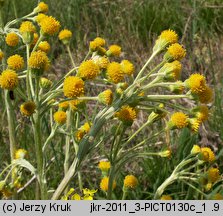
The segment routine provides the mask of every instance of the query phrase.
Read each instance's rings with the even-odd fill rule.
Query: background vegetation
[[[139,181],[143,181],[138,188],[129,198],[136,199],[150,199],[151,197],[148,191],[153,188],[157,188],[171,172],[173,168],[190,150],[193,144],[199,143],[203,146],[209,146],[217,152],[222,152],[223,128],[223,122],[222,97],[223,89],[222,85],[223,79],[222,73],[223,69],[223,39],[222,35],[223,29],[223,0],[114,0],[45,0],[44,2],[49,4],[50,14],[56,17],[64,28],[68,28],[73,32],[74,36],[71,43],[72,51],[75,61],[79,64],[83,59],[88,50],[89,41],[98,36],[104,37],[109,44],[116,43],[122,46],[123,52],[122,57],[131,60],[135,65],[136,69],[144,64],[150,53],[155,39],[163,29],[173,29],[180,35],[181,41],[185,46],[188,54],[186,58],[183,62],[183,79],[193,72],[198,72],[203,73],[207,77],[208,81],[215,90],[215,100],[211,107],[211,115],[210,119],[201,129],[199,135],[192,135],[186,129],[179,133],[174,134],[170,141],[173,146],[174,156],[169,160],[157,158],[150,158],[129,164],[123,172],[123,178],[126,173],[131,172],[138,176]],[[62,45],[55,38],[51,40],[52,50],[51,54],[52,68],[49,77],[56,77],[68,70],[70,66],[69,59]],[[37,4],[38,0],[25,0],[15,1],[8,0],[6,3],[3,18],[4,22],[15,17],[20,17],[31,11]],[[96,167],[101,155],[96,154],[91,161],[86,161],[87,171],[84,175],[84,186],[92,188],[98,188],[100,179],[96,177],[100,175]],[[8,132],[4,126],[5,110],[1,110],[0,115],[1,120],[0,127],[0,158],[4,158],[5,163],[9,163]],[[57,145],[55,147],[53,142],[51,145],[52,152],[50,154],[56,157],[54,165],[50,167],[52,174],[60,169],[63,174],[63,149]],[[22,122],[23,129],[16,128],[20,135],[21,142],[20,147],[31,150],[28,127],[24,127],[27,123],[24,119],[20,118]],[[22,196],[25,199],[35,198],[32,194],[32,186],[30,190],[23,191]],[[165,143],[165,139],[161,140],[151,140],[150,146],[156,147]],[[178,199],[185,195],[184,185],[182,185],[182,193],[178,192]],[[53,175],[51,181],[57,183],[61,177]],[[139,122],[143,120],[143,116],[140,117],[133,127],[137,128]],[[139,136],[148,136],[150,128],[145,131]],[[188,198],[192,199],[197,197],[188,191]],[[174,188],[176,185],[170,187],[169,194],[174,193]],[[58,142],[65,142],[58,137]],[[46,121],[46,131],[47,129],[47,119]],[[101,198],[99,193],[97,198]],[[1,97],[0,103],[3,103]],[[189,101],[183,101],[185,104]],[[220,167],[222,173],[223,167]]]

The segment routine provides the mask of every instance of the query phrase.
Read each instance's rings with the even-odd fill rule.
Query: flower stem
[[[68,45],[66,45],[66,48],[68,52],[69,56],[70,59],[72,64],[73,68],[76,68],[75,62],[74,62],[70,48],[70,46]],[[77,73],[77,70],[76,71]]]
[[[65,153],[64,168],[64,175],[65,177],[69,169],[69,165],[70,153],[70,135],[66,135]],[[72,112],[70,107],[67,113],[67,120],[66,129],[67,133],[70,133],[71,129],[71,112]],[[65,190],[65,195],[68,191],[68,185]]]
[[[139,80],[137,79],[140,79],[143,73],[146,68],[156,55],[158,52],[153,52],[152,54],[145,64],[139,72],[135,79],[134,83],[135,83]]]
[[[37,164],[38,178],[40,190],[41,197],[39,198],[43,199],[47,199],[47,193],[45,177],[44,168],[44,164],[42,148],[41,131],[41,125],[40,110],[41,106],[39,102],[39,83],[40,77],[37,76],[35,81],[35,98],[36,108],[36,112],[34,115],[34,123],[33,121],[34,135],[35,142],[36,154]]]
[[[4,91],[5,96],[5,100],[7,115],[8,124],[9,136],[10,146],[10,150],[11,164],[13,161],[15,156],[16,148],[16,143],[15,126],[15,118],[14,114],[11,100],[9,96],[9,91],[7,90]],[[12,173],[11,178],[13,184],[16,178],[16,173],[15,169],[12,169]],[[13,195],[13,199],[17,198],[16,197],[16,193],[14,190]]]

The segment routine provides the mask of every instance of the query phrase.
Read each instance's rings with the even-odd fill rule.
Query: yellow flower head
[[[65,102],[60,102],[59,104],[59,108],[65,111],[67,110],[69,106],[69,102],[67,101],[63,101]]]
[[[48,5],[46,3],[42,2],[40,2],[36,8],[35,7],[34,12],[39,13],[47,13],[48,11]]]
[[[23,22],[22,22],[19,29],[20,33],[23,33],[21,34],[26,33],[35,33],[36,32],[36,28],[33,24],[33,23],[29,21],[25,21]]]
[[[175,60],[175,61],[169,63],[165,63],[163,67],[160,69],[158,73],[164,74],[164,78],[167,80],[175,81],[179,79],[181,74],[182,69],[182,65],[179,61]]]
[[[191,154],[195,155],[201,152],[201,148],[197,145],[194,145],[191,151]]]
[[[48,16],[42,13],[39,13],[35,18],[35,20],[39,25],[41,21],[48,17]]]
[[[203,103],[207,104],[213,101],[213,90],[208,86],[206,86],[206,87],[203,91],[198,94],[199,101],[202,103]]]
[[[40,50],[32,52],[28,62],[29,67],[34,70],[38,70],[43,71],[48,69],[49,65],[49,60],[45,52],[44,52]]]
[[[124,183],[124,187],[133,189],[138,185],[138,181],[136,177],[133,175],[127,175],[126,177],[125,175]]]
[[[116,112],[115,116],[120,120],[129,125],[131,125],[136,118],[137,116],[137,110],[135,108],[128,106],[130,105],[125,105],[123,106],[122,106],[120,110],[117,112]]]
[[[170,157],[172,153],[170,149],[166,149],[168,150],[165,150],[161,152],[159,152],[159,156],[164,157],[168,157],[169,158]]]
[[[98,165],[99,169],[103,172],[108,172],[108,170],[109,170],[111,165],[109,161],[102,161],[104,160],[100,161]]]
[[[39,38],[39,35],[36,33],[33,34],[33,39],[31,45],[33,48],[37,42]]]
[[[81,78],[74,76],[69,76],[65,78],[63,88],[64,93],[65,97],[68,97],[69,98],[82,96],[84,93],[84,82]]]
[[[34,113],[36,108],[36,104],[32,101],[28,101],[24,103],[20,106],[20,110],[22,114],[26,116],[30,116]]]
[[[17,34],[13,32],[9,33],[6,35],[6,36],[5,40],[7,45],[12,47],[17,46],[19,42],[19,38]]]
[[[153,52],[158,52],[164,50],[167,46],[178,42],[178,36],[175,31],[171,30],[164,30],[160,35],[156,41],[155,45],[153,49]]]
[[[92,52],[93,52],[99,49],[99,48],[104,46],[105,44],[105,40],[103,38],[99,37],[96,38],[92,41],[90,43],[90,48]]]
[[[61,30],[59,33],[59,37],[58,35],[59,39],[60,40],[66,45],[67,43],[68,45],[72,37],[72,32],[70,30],[66,29],[63,29],[65,30]]]
[[[62,111],[58,111],[54,113],[54,121],[59,124],[61,125],[66,123],[66,121],[67,117],[66,112]]]
[[[46,53],[48,53],[49,52],[51,47],[50,48],[50,44],[46,41],[41,41],[43,42],[40,42],[38,46],[38,50],[40,50]]]
[[[14,54],[16,55],[10,56],[7,60],[8,68],[12,69],[13,70],[21,70],[24,66],[24,61],[23,57],[20,56],[20,55]]]
[[[207,172],[208,178],[208,182],[214,183],[219,180],[220,177],[219,170],[218,168],[209,168]]]
[[[124,79],[124,71],[123,73],[122,68],[120,64],[116,62],[113,62],[109,64],[107,68],[107,74],[106,72],[109,81],[110,81],[116,84],[123,81]]]
[[[103,177],[100,183],[100,186],[101,190],[106,191],[104,192],[108,191],[109,178],[106,176],[107,177]],[[112,187],[113,191],[116,187],[116,183],[117,182],[113,181]]]
[[[111,45],[108,50],[107,53],[108,56],[118,56],[116,57],[120,56],[121,52],[121,47],[117,45]]]
[[[111,105],[111,104],[113,100],[113,92],[109,89],[108,89],[104,91],[98,95],[99,102],[100,102],[106,105]]]
[[[122,69],[124,73],[125,74],[131,76],[134,72],[134,66],[130,61],[126,60],[122,60],[121,65]]]
[[[192,74],[185,82],[186,86],[191,90],[191,92],[196,94],[200,93],[204,91],[206,87],[206,80],[204,76],[200,74],[196,73],[194,74]]]
[[[172,197],[168,195],[162,195],[160,199],[161,200],[172,200]]]
[[[178,60],[178,61],[182,59],[186,56],[186,51],[180,44],[176,43],[175,43],[171,45],[170,45],[167,50],[166,54],[164,55],[164,59],[170,62],[174,60]]]
[[[181,112],[177,112],[173,114],[172,115],[170,120],[170,124],[171,128],[178,128],[178,129],[182,128],[187,127],[188,123],[189,123],[188,120],[188,116],[185,114]]]
[[[51,87],[52,85],[52,81],[46,78],[42,77],[41,76],[40,83],[40,87],[44,89],[47,89]]]
[[[96,37],[94,40],[99,48],[101,45],[101,47],[105,46],[105,42],[106,43],[104,39],[100,37]]]
[[[192,111],[196,118],[202,122],[206,121],[208,119],[209,115],[209,110],[207,106],[206,105],[203,105],[199,106],[193,109]]]
[[[75,111],[78,110],[79,104],[80,106],[83,102],[83,100],[70,100],[69,103],[71,109]]]
[[[21,159],[25,158],[26,154],[27,156],[27,151],[24,149],[18,149],[15,153],[15,159]]]
[[[79,141],[83,138],[85,134],[87,134],[90,130],[91,124],[88,122],[85,123],[85,124],[78,129],[75,135],[76,139]]]
[[[51,16],[47,16],[45,17],[41,20],[39,24],[41,28],[42,33],[45,34],[52,36],[52,35],[56,34],[59,30],[60,26],[60,22],[55,19],[55,18]]]
[[[97,77],[100,71],[100,70],[97,64],[95,64],[93,60],[89,60],[82,62],[78,70],[78,72],[77,76],[78,76],[86,80],[91,80]]]
[[[1,62],[4,56],[4,53],[0,50],[0,60]]]
[[[192,132],[193,132],[197,133],[202,122],[198,119],[196,118],[189,118],[189,127],[191,128]]]
[[[178,36],[175,31],[168,29],[170,30],[165,30],[162,32],[161,33],[159,37],[159,39],[164,40],[170,44],[177,43],[178,40]]]
[[[96,55],[93,59],[94,62],[98,65],[100,69],[107,69],[107,68],[109,64],[110,63],[108,58],[103,56],[104,57],[97,56]]]
[[[18,76],[16,72],[12,70],[8,69],[3,71],[0,77],[0,82],[1,88],[5,89],[12,90],[17,87],[18,83]]]
[[[202,149],[201,147],[201,151],[199,157],[200,159],[206,162],[211,162],[215,161],[215,155],[213,151],[208,147],[203,147]]]

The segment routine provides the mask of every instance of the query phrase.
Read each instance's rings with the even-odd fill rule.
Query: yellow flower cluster
[[[8,68],[14,70],[21,70],[24,66],[24,61],[23,57],[19,56],[21,55],[16,54],[12,56],[10,56],[7,60]]]
[[[133,175],[127,175],[126,177],[125,175],[124,183],[124,187],[133,189],[138,185],[138,181],[136,177]]]
[[[82,62],[80,66],[79,67],[77,76],[78,76],[85,80],[91,80],[97,77],[100,71],[100,70],[97,64],[95,64],[93,60],[89,60]]]
[[[69,44],[70,41],[72,36],[72,32],[70,30],[66,29],[63,29],[65,30],[61,30],[59,33],[59,37],[58,35],[59,39],[60,40],[66,45]]]
[[[207,162],[211,162],[215,161],[216,157],[215,159],[215,155],[213,151],[208,147],[203,147],[202,149],[201,147],[199,158],[204,161]]]
[[[66,121],[67,117],[66,112],[62,111],[58,111],[54,113],[54,121],[59,124],[61,125],[66,123]]]
[[[128,106],[130,105],[126,105],[122,106],[120,110],[117,113],[116,111],[115,117],[116,117],[124,123],[128,125],[131,125],[136,118],[137,116],[137,110],[133,107]]]
[[[122,60],[121,63],[122,70],[124,73],[125,74],[130,76],[133,75],[134,71],[134,66],[130,61],[126,60]]]
[[[40,50],[46,53],[48,53],[49,52],[51,47],[50,48],[50,44],[46,41],[41,41],[38,46],[38,50]]]
[[[13,32],[9,33],[6,35],[6,36],[5,40],[7,45],[13,47],[17,46],[19,42],[19,38],[17,34]]]
[[[93,41],[90,42],[90,50],[93,52],[97,51],[101,49],[105,46],[105,42],[106,43],[104,39],[100,37],[95,38]]]
[[[26,116],[30,116],[34,113],[36,108],[36,104],[32,101],[28,101],[24,103],[20,106],[20,110],[22,114]]]
[[[87,121],[84,125],[79,128],[75,134],[76,139],[79,141],[83,138],[85,134],[87,134],[90,130],[91,124],[88,122]]]
[[[1,88],[9,90],[12,90],[17,87],[18,83],[18,76],[16,72],[10,69],[6,69],[8,70],[4,70],[0,76],[0,84]]]
[[[100,102],[106,105],[111,105],[113,100],[113,94],[111,90],[109,89],[108,89],[104,91],[98,95],[98,98],[99,102]]]
[[[36,32],[36,28],[31,21],[25,21],[23,22],[22,22],[19,29],[20,33],[23,33],[21,34],[26,33],[35,33]]]
[[[15,153],[15,159],[21,159],[25,158],[26,154],[27,156],[27,151],[24,149],[18,149]]]
[[[192,94],[196,95],[201,103],[206,103],[204,104],[210,103],[213,99],[213,93],[212,89],[208,86],[206,84],[206,80],[204,76],[200,74],[196,73],[194,74],[193,74],[184,82],[186,86],[187,87],[191,90]]]
[[[39,24],[41,28],[42,33],[48,35],[52,36],[52,35],[56,34],[59,30],[60,26],[60,22],[55,19],[55,18],[51,16],[46,16],[46,14],[44,18],[43,16],[42,18],[39,22]]]
[[[100,161],[98,165],[99,169],[103,172],[108,172],[109,168],[110,170],[111,165],[109,161],[102,161],[104,160]]]
[[[65,78],[63,87],[64,95],[64,96],[69,98],[82,96],[84,93],[84,82],[81,78],[74,76],[69,76]]]
[[[107,68],[107,72],[106,74],[108,78],[108,80],[116,84],[123,81],[124,79],[124,73],[120,64],[116,62],[113,62],[109,64]]]
[[[180,129],[188,126],[189,122],[188,120],[189,120],[187,115],[181,112],[177,112],[173,114],[172,115],[170,121],[170,128],[178,128]]]
[[[170,45],[178,42],[178,36],[175,31],[171,30],[164,30],[160,35],[156,41],[155,44],[154,49],[153,47],[153,52],[159,52],[163,51],[166,47]]]
[[[47,13],[48,11],[48,5],[46,3],[42,2],[40,2],[36,8],[35,7],[34,12],[39,13]]]
[[[186,50],[182,47],[183,46],[177,43],[173,43],[175,44],[170,45],[167,50],[166,54],[164,55],[164,59],[168,61],[169,62],[176,60],[180,61],[181,60],[186,56]]]
[[[121,47],[117,45],[111,45],[108,50],[106,54],[109,56],[114,56],[119,57],[121,53]]]
[[[106,191],[104,192],[108,191],[109,181],[109,177],[105,176],[106,177],[103,177],[100,183],[100,186],[101,190]],[[112,185],[112,189],[113,191],[116,187],[116,181],[113,181]]]
[[[44,71],[48,69],[49,65],[49,60],[45,52],[44,52],[40,50],[32,52],[28,62],[29,67],[34,70]]]

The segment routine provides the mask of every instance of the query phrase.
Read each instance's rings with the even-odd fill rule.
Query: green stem
[[[12,5],[13,3],[13,8],[15,17],[17,20],[18,16],[17,9],[16,7],[15,0],[13,0]]]
[[[139,72],[135,79],[134,83],[135,83],[139,80],[137,79],[140,79],[144,71],[150,62],[151,62],[158,52],[153,52],[152,54],[145,64]]]
[[[111,164],[109,175],[108,189],[107,194],[107,200],[111,200],[112,199],[112,195],[113,185],[115,174],[115,167],[112,165]]]
[[[154,200],[160,199],[160,197],[161,197],[163,193],[166,188],[167,187],[174,182],[177,177],[177,176],[172,173],[171,176],[170,176],[160,185],[156,191],[155,195],[154,196]]]
[[[70,48],[70,46],[68,45],[66,45],[66,48],[68,52],[69,56],[70,59],[72,64],[73,68],[76,68],[75,62],[74,62]],[[77,73],[77,70],[76,71]]]
[[[4,29],[3,28],[4,26],[3,17],[3,9],[1,5],[0,7],[0,28]]]
[[[35,145],[36,151],[37,166],[39,185],[40,189],[41,199],[47,199],[47,193],[45,176],[44,169],[44,164],[42,148],[41,131],[41,123],[40,112],[41,106],[39,102],[39,83],[40,77],[37,76],[35,81],[35,95],[36,111],[34,115],[34,126],[33,124],[34,130]],[[38,198],[40,197],[35,197]]]
[[[33,49],[32,52],[36,51],[36,50],[38,47],[39,43],[43,40],[44,36],[43,34],[40,34],[40,36]]]
[[[29,63],[30,46],[29,44],[26,44],[26,48],[27,62],[27,66],[26,81],[26,86],[27,90],[28,100],[31,100],[32,99],[32,95],[34,95],[34,91],[32,86],[32,92],[31,89],[31,82],[32,84],[31,72],[28,65]]]
[[[64,168],[64,175],[65,177],[69,169],[69,165],[70,153],[70,135],[66,135],[65,153]],[[67,133],[70,133],[71,129],[71,109],[70,107],[67,113],[67,120],[66,129]],[[68,191],[68,184],[65,190],[65,195]]]
[[[161,100],[159,99],[164,100],[178,99],[183,98],[190,98],[189,95],[149,95],[145,97],[145,100],[149,101],[152,100]]]
[[[123,185],[123,191],[122,200],[126,200],[127,194],[128,192],[124,187]]]
[[[5,97],[5,101],[7,114],[8,126],[9,136],[10,148],[10,152],[11,164],[13,161],[15,156],[16,148],[16,143],[15,126],[15,120],[14,111],[11,100],[9,96],[9,91],[7,90],[4,91]],[[15,181],[16,177],[16,170],[14,169],[13,168],[11,177],[12,183]],[[14,191],[13,193],[13,197],[15,200],[16,196],[16,191]]]
[[[91,51],[89,50],[83,61],[87,61],[86,60],[89,56],[91,53]]]

